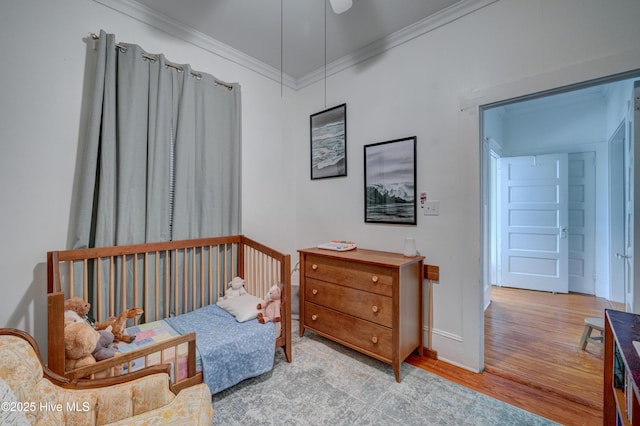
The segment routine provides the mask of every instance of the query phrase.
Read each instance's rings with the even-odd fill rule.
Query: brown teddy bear
[[[79,297],[73,297],[64,301],[64,308],[65,322],[71,321],[76,322],[86,322],[91,325],[91,322],[88,318],[88,314],[91,306],[89,302],[86,301]]]
[[[65,323],[64,333],[65,351],[65,372],[89,365],[95,364],[97,361],[93,354],[94,353],[98,354],[100,359],[106,359],[110,357],[122,355],[118,352],[109,353],[109,356],[101,351],[107,343],[111,343],[113,335],[109,332],[101,333],[95,330],[88,324],[84,322],[76,322],[70,321]],[[94,374],[94,378],[103,378],[112,375],[119,375],[122,371],[121,365],[110,371],[101,371]]]
[[[100,337],[99,333],[88,324],[84,322],[76,322],[70,321],[65,323],[64,332],[65,354],[65,371],[71,370],[88,365],[95,364],[96,361],[92,354],[95,349]]]
[[[259,322],[263,324],[270,321],[275,322],[280,322],[281,320],[280,308],[281,304],[281,291],[279,285],[274,285],[269,291],[268,295],[270,299],[266,301],[268,302],[258,304],[256,308],[263,311],[258,314],[258,318]]]

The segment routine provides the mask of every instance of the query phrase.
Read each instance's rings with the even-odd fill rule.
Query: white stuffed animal
[[[224,299],[228,299],[234,297],[245,295],[248,293],[244,287],[245,280],[239,277],[234,277],[228,284],[225,294]]]

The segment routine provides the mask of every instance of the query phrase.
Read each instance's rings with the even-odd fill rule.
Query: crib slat
[[[182,283],[183,291],[183,313],[188,312],[187,309],[187,300],[188,278],[188,271],[187,267],[188,263],[188,249],[185,248],[184,252],[183,267],[183,279]]]
[[[213,304],[213,268],[212,264],[213,260],[213,246],[210,245],[209,248],[209,269],[208,267],[209,273],[208,278],[209,298],[209,304]]]
[[[103,317],[102,314],[102,259],[98,257],[96,261],[97,279],[97,314],[96,321],[101,321]],[[85,276],[87,275],[89,274],[85,274]]]
[[[159,319],[159,270],[159,253],[160,252],[156,251],[154,257],[154,292],[155,320]],[[148,272],[149,266],[145,260],[145,268],[146,282],[148,279]]]
[[[170,281],[170,271],[169,267],[170,261],[169,254],[169,250],[165,250],[165,290],[164,295],[165,293],[165,311],[163,317],[168,317],[170,312],[169,306],[170,292],[169,279]]]
[[[174,380],[178,380],[179,374],[178,368],[179,366],[178,346],[174,346],[173,351],[174,349],[174,360],[173,364],[174,376],[173,374]]]
[[[178,285],[178,250],[174,250],[173,252],[174,256],[174,277],[173,281],[174,285],[174,301],[175,315],[178,315],[179,313]]]
[[[204,273],[205,263],[205,252],[204,247],[201,247],[200,260],[200,288],[199,307],[204,306],[206,301],[205,296],[205,277]]]
[[[195,273],[196,269],[196,264],[197,250],[198,249],[194,248],[191,253],[192,266],[191,269],[191,294],[192,302],[191,306],[192,306],[191,310],[196,310],[196,301],[197,297],[196,292],[196,278],[197,278]]]
[[[234,269],[234,265],[236,265],[236,254],[237,248],[236,250],[236,245],[232,243],[231,246],[231,272],[229,277],[228,278],[227,283],[230,281],[237,275],[235,270]]]
[[[69,271],[69,281],[70,285],[69,294],[69,298],[74,297],[74,280],[73,267],[74,265],[72,261],[68,262],[67,263]]]
[[[131,306],[125,303],[121,308],[123,310],[132,307],[139,307],[137,300],[137,290],[139,287],[139,278],[138,253],[135,253],[133,257],[133,278],[132,299],[133,305]],[[124,300],[127,301],[129,297],[129,289],[125,287],[125,296]],[[146,288],[147,284],[145,274],[143,274],[143,284]],[[137,325],[138,323],[138,316],[134,320],[134,324]],[[146,302],[143,309],[146,310]],[[145,253],[145,259],[148,254]]]
[[[224,293],[221,293],[220,288],[220,250],[219,245],[216,245],[215,248],[216,258],[215,279],[216,298],[221,296]]]
[[[121,282],[122,280],[121,291],[121,301],[122,305],[119,311],[127,308],[126,300],[127,292],[127,261],[126,256],[120,256],[122,267],[121,266],[122,271],[122,275]],[[112,315],[116,315],[115,310]]]
[[[109,268],[109,316],[114,316],[115,312],[114,310],[115,288],[114,281],[115,283],[115,266],[114,257],[110,255],[109,260],[110,263]]]
[[[83,279],[84,299],[88,298],[88,260],[84,258],[83,265]],[[73,265],[72,268],[73,270]]]
[[[227,268],[227,244],[224,244],[223,249],[223,271],[224,269],[223,281],[225,284],[225,289],[226,287],[226,283],[230,282],[229,281],[228,279]]]

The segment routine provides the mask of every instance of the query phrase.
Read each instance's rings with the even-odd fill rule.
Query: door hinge
[[[635,111],[640,111],[640,97],[638,96],[636,96],[635,99]]]

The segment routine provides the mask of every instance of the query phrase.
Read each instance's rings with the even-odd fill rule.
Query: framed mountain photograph
[[[346,104],[337,106],[312,115],[310,117],[311,161],[311,179],[318,179],[343,176],[347,176],[347,159],[346,155],[347,151],[346,110]]]
[[[417,221],[416,212],[416,136],[363,146],[364,148],[364,168],[365,186],[364,190],[365,204],[365,222],[415,225]]]

